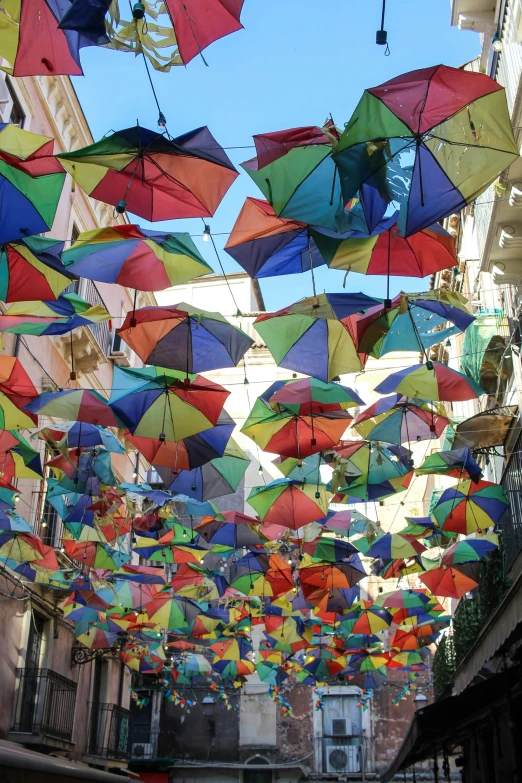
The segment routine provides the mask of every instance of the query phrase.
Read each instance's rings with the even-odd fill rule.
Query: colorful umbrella
[[[443,554],[441,560],[441,566],[451,566],[458,565],[462,563],[469,563],[476,562],[484,557],[491,552],[498,548],[498,539],[493,540],[489,537],[483,537],[479,538],[469,538],[461,540],[446,549]]]
[[[311,235],[308,224],[277,217],[273,209],[267,201],[248,197],[245,201],[226,244],[225,249],[250,276],[255,279],[302,272],[316,268],[325,263]]]
[[[428,400],[463,401],[477,398],[486,393],[477,383],[467,376],[439,362],[431,362],[421,365],[414,365],[391,374],[375,388],[376,393],[385,394],[397,392],[405,396]]]
[[[346,540],[332,537],[320,536],[313,548],[312,556],[316,559],[333,563],[344,559],[357,552],[356,548]]]
[[[198,375],[185,376],[185,374],[163,368],[149,367],[137,369],[114,367],[113,386],[109,403],[116,416],[121,419],[133,435],[141,437],[155,437],[161,441],[178,441],[214,426],[217,422],[226,400],[230,393],[221,386]]]
[[[326,514],[328,507],[329,494],[324,486],[315,486],[286,479],[278,479],[264,486],[253,487],[247,500],[265,524],[275,524],[296,530],[308,523],[323,518]]]
[[[45,232],[51,230],[65,179],[65,172],[53,154],[54,140],[48,137],[31,133],[11,124],[0,124],[0,185],[3,201],[2,213],[0,219],[0,244],[11,242]],[[40,249],[42,245],[34,245]],[[6,257],[4,253],[4,265]]]
[[[459,449],[437,452],[427,457],[421,466],[415,470],[416,475],[444,475],[459,478],[471,478],[474,483],[478,483],[482,476],[482,470],[474,458],[469,447],[465,447]]]
[[[40,301],[22,302],[12,305],[6,309],[5,314],[0,316],[0,332],[44,336],[62,335],[82,326],[89,326],[111,319],[110,313],[101,305],[91,305],[80,297],[73,293],[58,296],[57,301]]]
[[[330,268],[356,272],[369,275],[425,277],[457,264],[454,238],[437,223],[406,238],[401,236],[396,226],[371,237],[345,237],[311,229],[310,234],[322,257]]]
[[[147,307],[127,313],[126,319],[117,333],[145,363],[183,372],[195,373],[236,366],[253,344],[253,340],[241,330],[231,324],[219,313],[198,309],[184,303],[178,305],[156,306]]]
[[[367,575],[358,555],[353,555],[340,561],[333,563],[326,561],[317,560],[305,554],[299,565],[299,576],[303,593],[306,599],[317,605],[316,600],[316,594],[322,594],[326,591],[332,591],[336,588],[347,589],[354,587]]]
[[[433,344],[443,341],[460,331],[465,331],[475,319],[466,308],[467,299],[457,292],[441,289],[419,294],[400,294],[392,300],[385,301],[385,306],[380,305],[372,308],[363,315],[352,318],[353,330],[359,351],[377,358],[395,351],[424,351]],[[454,324],[451,328],[441,329],[447,322]]]
[[[357,417],[352,426],[363,438],[374,441],[383,441],[399,445],[413,441],[438,439],[451,421],[444,415],[445,409],[441,406],[434,406],[422,400],[405,397],[400,394],[394,394],[389,397],[380,399],[360,413]]]
[[[14,478],[24,478],[41,480],[43,476],[39,452],[31,448],[29,444],[21,435],[16,432],[0,431],[0,473],[3,477]],[[15,444],[6,449],[6,434],[10,440],[15,440]]]
[[[54,392],[44,392],[23,408],[32,413],[103,426],[121,427],[121,423],[104,398],[97,391],[84,389],[67,389]]]
[[[316,297],[310,297],[274,313],[261,314],[254,322],[254,327],[268,347],[278,366],[308,374],[323,381],[329,381],[341,374],[348,372],[356,372],[362,369],[365,359],[358,351],[355,342],[356,333],[350,316],[364,311],[375,304],[375,298],[360,294],[344,294],[322,294]]]
[[[54,424],[50,427],[45,427],[38,433],[38,437],[42,439],[53,447],[62,450],[81,447],[91,449],[99,445],[103,446],[106,450],[115,453],[124,453],[125,449],[111,430],[97,425],[74,421],[70,421],[59,424]]]
[[[228,157],[205,126],[172,140],[161,133],[137,126],[110,134],[100,141],[81,149],[58,155],[64,167],[89,196],[113,205],[121,212],[127,210],[150,221],[154,221],[193,217],[205,217],[213,215],[226,192],[238,174]]]
[[[284,560],[279,554],[268,555],[267,553],[251,551],[239,559],[230,568],[230,586],[247,596],[259,596],[263,598],[272,598],[284,595],[294,588],[291,565]]]
[[[407,489],[413,475],[411,453],[401,446],[383,446],[380,442],[366,441],[345,441],[323,456],[327,462],[333,462],[336,466],[332,475],[331,484],[332,491],[355,498],[367,500],[377,500]]]
[[[68,250],[63,253],[62,259],[69,272],[80,277],[107,283],[114,283],[143,291],[158,291],[213,272],[212,268],[202,258],[189,234],[185,233],[172,233],[143,229],[132,223],[82,232]]]
[[[249,458],[232,438],[228,444],[222,456],[211,460],[202,466],[189,470],[183,470],[176,473],[172,470],[154,465],[157,471],[171,492],[183,494],[201,501],[213,499],[236,492],[244,476],[250,462]]]
[[[243,547],[250,548],[262,547],[264,541],[254,529],[248,524],[237,524],[218,521],[211,517],[204,517],[200,523],[194,529],[199,534],[199,538],[208,544],[213,545],[217,545],[235,550]]]
[[[497,524],[502,516],[509,507],[509,502],[502,486],[486,481],[481,480],[476,483],[469,479],[460,482],[455,486],[444,491],[433,508],[432,513],[442,530],[463,534],[467,534],[479,531],[484,531]]]
[[[296,380],[273,384],[270,390],[277,388],[268,399],[269,403],[276,409],[287,409],[299,414],[309,412],[320,412],[331,410],[347,409],[364,404],[363,400],[351,389],[336,383],[326,383],[315,378],[304,378]]]
[[[375,604],[361,611],[355,622],[352,629],[352,633],[356,634],[371,635],[388,628],[392,622],[392,615],[386,609],[381,606]]]
[[[36,300],[56,300],[61,292],[69,286],[74,276],[66,270],[60,258],[65,242],[39,236],[33,236],[3,244],[0,250],[0,299],[5,302],[22,302]]]
[[[114,571],[118,569],[125,563],[130,561],[131,555],[112,548],[106,544],[93,542],[80,542],[63,539],[63,546],[67,555],[73,559],[85,564],[95,569],[102,569],[110,571]]]
[[[443,597],[460,598],[478,586],[478,582],[474,579],[464,573],[461,568],[451,567],[442,567],[433,569],[419,575],[420,579],[429,589],[434,595]]]
[[[440,65],[404,74],[364,93],[334,152],[335,162],[339,169],[345,203],[354,196],[365,182],[377,184],[388,199],[397,202],[400,207],[398,227],[402,235],[408,236],[469,204],[518,157],[518,149],[514,141],[504,88],[485,74]]]
[[[276,412],[268,400],[271,396],[272,387],[262,396],[257,399],[241,430],[264,450],[284,456],[301,459],[331,447],[338,443],[353,418],[345,410],[301,413],[294,413],[289,407],[281,406]]]
[[[411,536],[392,533],[387,533],[376,538],[366,555],[373,558],[379,558],[386,560],[406,559],[417,555],[427,550],[417,539]]]

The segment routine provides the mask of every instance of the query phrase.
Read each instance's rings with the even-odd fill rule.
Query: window
[[[335,736],[342,736],[346,735],[347,731],[346,720],[344,719],[332,719],[332,734]]]
[[[9,79],[6,79],[6,84],[10,98],[12,103],[9,118],[9,122],[21,128],[24,127],[26,117],[24,112]]]
[[[68,293],[79,293],[80,280],[75,280],[62,292],[63,294]],[[80,231],[76,223],[73,223],[71,231],[71,246],[77,240],[80,234]]]

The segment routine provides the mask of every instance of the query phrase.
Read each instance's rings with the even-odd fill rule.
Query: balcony
[[[74,367],[77,373],[88,373],[96,371],[101,364],[105,363],[111,352],[112,340],[108,322],[104,321],[90,326],[83,326],[57,339],[56,344],[64,359],[70,364],[71,346],[74,358]],[[108,309],[95,284],[91,280],[81,280],[79,287],[75,282],[66,291],[74,291],[92,305],[100,305]]]
[[[13,724],[9,734],[9,739],[24,742],[24,744],[37,744],[62,749],[70,749],[72,743],[77,687],[77,683],[49,669],[21,668],[16,670],[17,683],[14,707]]]
[[[114,704],[104,703],[93,703],[91,709],[86,757],[92,757],[125,761],[127,757],[127,747],[128,743],[130,711]]]
[[[162,761],[169,761],[175,758],[175,753],[176,747],[175,743],[176,733],[173,728],[161,728],[153,729],[148,725],[138,725],[131,723],[128,746],[128,757],[129,763],[133,766],[138,766],[143,763],[149,766],[152,764],[161,764]]]

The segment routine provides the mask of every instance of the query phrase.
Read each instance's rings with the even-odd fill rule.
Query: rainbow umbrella
[[[302,300],[275,313],[262,313],[254,322],[254,326],[279,366],[307,374],[323,381],[330,381],[338,375],[348,372],[356,372],[362,369],[365,359],[358,351],[355,340],[356,336],[351,316],[363,312],[379,301],[362,293],[339,294],[322,294]]]
[[[112,431],[104,427],[75,421],[69,421],[43,428],[38,434],[38,437],[55,448],[62,450],[78,447],[89,449],[101,445],[108,451],[115,453],[124,453],[124,448]]]
[[[454,238],[436,223],[406,238],[400,235],[396,225],[374,236],[366,237],[345,237],[311,229],[310,234],[321,256],[329,267],[369,275],[425,277],[457,264]]]
[[[312,603],[326,610],[316,599],[324,593],[338,588],[347,590],[358,584],[367,574],[358,555],[353,555],[343,560],[334,563],[318,560],[305,554],[299,565],[299,576],[304,597]]]
[[[188,233],[176,233],[147,230],[133,224],[124,224],[82,232],[68,250],[63,253],[62,259],[69,272],[77,276],[102,282],[113,283],[144,291],[158,291],[213,272],[212,268],[204,261]]]
[[[129,312],[118,334],[145,363],[183,372],[195,373],[236,366],[254,342],[246,333],[229,323],[226,318],[218,313],[195,308],[183,302],[177,305],[155,306],[147,307]]]
[[[411,453],[403,447],[390,445],[386,447],[379,442],[369,441],[345,441],[326,454],[324,459],[328,462],[333,462],[335,466],[331,481],[331,489],[339,494],[363,500],[377,500],[407,489],[413,475],[411,457]]]
[[[447,451],[443,451],[437,452],[427,457],[419,468],[415,470],[416,475],[444,475],[459,478],[471,478],[474,483],[478,483],[482,476],[482,470],[474,458],[469,447]]]
[[[198,375],[190,375],[163,368],[149,367],[136,369],[115,367],[111,395],[109,404],[116,416],[121,419],[133,435],[141,437],[154,437],[167,441],[178,441],[214,426],[217,422],[226,400],[230,393],[221,386]]]
[[[168,468],[155,465],[156,470],[171,492],[188,496],[200,501],[206,501],[236,492],[243,478],[250,463],[250,459],[235,441],[231,438],[222,456],[213,459],[201,466],[192,469],[175,472]]]
[[[257,399],[241,430],[264,450],[300,460],[337,444],[353,419],[346,410],[334,410],[294,412],[290,406],[275,406],[280,409],[275,411],[270,402],[273,386]],[[306,410],[313,406],[305,405]]]
[[[192,601],[167,594],[162,597],[158,597],[147,605],[147,614],[152,622],[161,626],[162,628],[170,631],[186,629],[197,618],[201,611],[201,609],[198,604]]]
[[[212,671],[212,667],[209,661],[203,655],[194,653],[188,653],[181,656],[173,661],[173,671],[184,677],[190,682],[205,675],[209,675]]]
[[[420,653],[413,651],[404,651],[393,655],[392,655],[388,663],[389,668],[395,669],[410,670],[414,668],[416,671],[427,668],[424,662],[424,660]]]
[[[498,538],[494,536],[492,537],[468,538],[459,541],[447,548],[444,552],[441,559],[441,566],[449,566],[458,565],[462,563],[471,563],[479,561],[491,552],[498,548]]]
[[[263,552],[252,551],[237,560],[230,568],[230,586],[248,596],[256,596],[274,598],[284,595],[293,589],[294,585],[291,565],[278,553],[270,554]]]
[[[69,3],[61,4],[47,0],[16,0],[4,7],[2,13],[3,17],[0,45],[4,60],[2,70],[16,77],[29,76],[83,75],[80,63],[80,48],[93,45],[89,38],[75,31],[61,29],[60,23],[67,11]]]
[[[0,332],[18,334],[26,334],[38,336],[45,336],[62,335],[82,326],[87,326],[111,319],[110,313],[101,305],[91,305],[76,294],[72,293],[57,297],[57,301],[20,302],[7,308],[5,314],[0,316]]]
[[[478,582],[475,579],[463,572],[464,566],[456,567],[450,566],[446,567],[435,568],[419,575],[420,579],[434,595],[445,597],[460,598],[478,586]]]
[[[16,405],[21,407],[26,403],[38,396],[37,390],[20,360],[12,356],[1,355],[0,358],[0,392]],[[14,427],[3,426],[2,429],[14,429]]]
[[[485,393],[481,386],[467,376],[439,362],[431,362],[421,365],[414,365],[391,374],[383,381],[375,387],[375,391],[380,394],[386,394],[398,392],[406,396],[428,400],[463,401],[478,398]]]
[[[374,183],[389,200],[398,203],[400,209],[398,225],[401,234],[408,236],[469,204],[481,193],[518,157],[503,87],[484,74],[439,65],[404,74],[365,92],[334,150],[334,158],[339,170],[344,201],[349,201],[365,183]]]
[[[32,533],[32,528],[25,519],[17,514],[13,511],[8,509],[4,510],[0,510],[0,531],[8,531],[24,533]]]
[[[224,522],[216,520],[212,517],[204,517],[200,523],[194,529],[199,534],[199,539],[213,546],[218,545],[225,549],[254,548],[261,547],[264,541],[254,529],[248,523],[244,524],[236,524],[229,522]]]
[[[328,508],[329,494],[324,486],[317,486],[286,479],[278,479],[264,486],[257,486],[252,488],[247,500],[265,524],[275,524],[296,530],[308,523],[322,518],[326,515]]]
[[[420,554],[427,550],[415,537],[391,533],[387,533],[377,537],[366,554],[368,557],[379,558],[384,560],[397,559],[406,559]]]
[[[344,559],[357,552],[357,549],[347,540],[334,537],[328,537],[321,535],[313,547],[312,556],[316,559],[334,563]]]
[[[14,530],[0,530],[0,557],[19,563],[28,563],[43,560],[48,550],[53,548],[46,547],[38,536],[32,533],[22,532]]]
[[[14,431],[12,432],[0,431],[0,474],[5,477],[12,478],[23,478],[41,480],[43,476],[39,452],[31,448],[28,442],[19,434]],[[5,436],[7,434],[10,440],[15,439],[15,443],[6,449]]]
[[[313,630],[311,626],[306,626],[301,618],[269,616],[264,618],[265,626],[265,635],[266,641],[273,649],[293,654],[302,649],[308,648],[312,642]]]
[[[444,491],[433,508],[432,513],[442,530],[465,534],[485,530],[496,525],[509,507],[509,502],[502,486],[486,481],[481,480],[477,483],[467,479]]]
[[[438,439],[451,421],[443,413],[444,407],[432,405],[422,400],[405,397],[400,394],[394,394],[389,397],[383,398],[374,403],[359,414],[353,423],[353,427],[363,438],[374,441],[383,441],[399,445],[413,441]]]
[[[383,607],[375,604],[361,611],[352,628],[352,633],[357,634],[372,635],[389,628],[392,622],[392,615]]]
[[[54,392],[44,392],[23,408],[31,413],[102,426],[108,426],[121,427],[121,424],[103,396],[94,390],[80,389],[67,389]]]
[[[167,220],[176,218],[205,217],[213,215],[225,194],[238,174],[228,157],[205,126],[173,139],[159,132],[137,126],[112,133],[96,143],[72,152],[61,153],[57,156],[65,169],[90,197],[114,205],[119,212],[129,211],[149,221]]]
[[[3,197],[3,206],[0,221],[0,245],[31,236],[31,243],[36,234],[47,232],[51,229],[59,202],[65,178],[65,172],[53,153],[54,139],[25,131],[16,125],[8,124],[0,124],[0,185]],[[38,238],[33,246],[43,250],[44,243],[39,243]],[[56,240],[50,240],[56,246]],[[6,254],[2,263],[6,263]]]
[[[61,292],[70,285],[75,276],[66,270],[60,258],[65,242],[39,236],[31,236],[3,244],[0,249],[0,299],[5,302],[23,302],[35,300],[56,300]]]
[[[80,542],[64,539],[63,546],[67,555],[73,559],[85,564],[94,569],[102,569],[110,571],[115,571],[120,568],[125,563],[130,561],[131,555],[112,548],[106,544],[95,542]]]
[[[364,405],[364,403],[354,390],[337,383],[326,383],[315,378],[304,378],[285,382],[277,382],[270,387],[270,391],[275,389],[274,393],[267,399],[274,409],[288,409],[296,413],[319,412],[330,410],[348,409],[360,405]]]
[[[395,351],[424,351],[432,345],[444,341],[460,331],[465,331],[475,319],[466,308],[467,299],[457,292],[439,289],[420,294],[400,294],[393,299],[385,301],[384,305],[377,305],[360,316],[354,316],[352,328],[359,352],[378,358]],[[447,323],[454,324],[448,328],[441,328]]]
[[[248,197],[245,201],[226,244],[225,249],[250,276],[255,279],[302,272],[316,268],[325,263],[306,223],[277,217],[272,207],[265,200]]]
[[[389,609],[406,608],[422,608],[429,604],[432,599],[426,592],[413,589],[401,589],[388,593],[384,593],[378,596],[375,600],[375,605],[380,605]]]

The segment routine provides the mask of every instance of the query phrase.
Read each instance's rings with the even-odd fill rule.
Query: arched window
[[[247,769],[244,770],[243,777],[243,783],[272,783],[272,769]],[[269,766],[270,762],[262,756],[257,755],[247,760],[247,765],[265,765]]]

